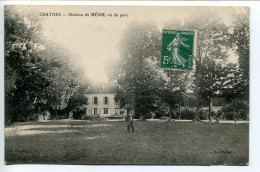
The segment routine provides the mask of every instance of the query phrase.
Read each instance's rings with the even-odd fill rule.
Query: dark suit
[[[126,115],[126,118],[125,118],[127,125],[127,131],[130,132],[130,126],[132,129],[133,134],[134,132],[133,119],[131,114]]]

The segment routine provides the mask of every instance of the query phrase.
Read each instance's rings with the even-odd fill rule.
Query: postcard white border
[[[225,171],[231,172],[236,171],[236,172],[245,171],[256,171],[260,169],[260,123],[260,112],[259,108],[260,98],[260,56],[260,2],[250,1],[175,1],[99,1],[55,1],[6,1],[4,2],[0,1],[0,34],[1,38],[0,43],[0,98],[0,119],[1,123],[0,128],[0,170],[2,172],[11,172],[15,171],[28,172],[54,172],[75,171],[79,172],[84,171],[123,171],[127,172],[140,171],[175,171],[190,172],[191,170],[194,172],[198,171],[202,172],[210,170],[214,172]],[[4,4],[17,5],[117,5],[158,6],[250,6],[250,25],[251,29],[250,38],[250,109],[250,145],[249,147],[250,151],[249,166],[174,166],[101,166],[79,165],[75,166],[69,165],[10,165],[8,166],[4,165],[4,110],[4,56],[3,38],[4,32],[3,26],[4,24]]]

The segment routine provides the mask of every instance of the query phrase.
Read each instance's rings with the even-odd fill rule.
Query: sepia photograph
[[[249,102],[250,10],[249,6],[150,6],[98,5],[4,5],[4,155],[5,165],[30,164],[85,165],[186,165],[207,166],[213,165],[236,166],[249,166]]]

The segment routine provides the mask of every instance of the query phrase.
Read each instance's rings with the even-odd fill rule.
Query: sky
[[[27,12],[33,11],[37,14],[48,13],[61,13],[62,16],[50,16],[46,17],[40,16],[41,19],[42,17],[43,33],[46,39],[65,47],[75,55],[75,60],[80,67],[83,68],[86,77],[92,81],[97,82],[108,81],[107,72],[105,66],[107,61],[115,61],[119,59],[118,47],[121,36],[125,36],[124,31],[128,24],[134,21],[141,22],[152,22],[158,25],[158,29],[163,29],[164,22],[169,21],[173,16],[181,20],[184,18],[189,16],[193,11],[210,10],[219,14],[225,24],[229,26],[232,24],[232,14],[236,11],[243,11],[242,7],[172,7],[159,7],[129,6],[24,6],[20,6],[19,10]],[[110,14],[114,15],[116,12],[119,16],[117,17],[113,17],[69,16],[69,13],[74,14],[96,13],[94,12]],[[230,60],[236,62],[237,58],[232,51],[229,53],[231,57]],[[127,17],[120,17],[121,14],[127,14]]]

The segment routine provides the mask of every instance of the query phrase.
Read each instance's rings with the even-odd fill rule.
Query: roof
[[[92,84],[91,84],[86,91],[86,94],[114,94],[116,93],[117,83],[115,82],[96,82]]]

